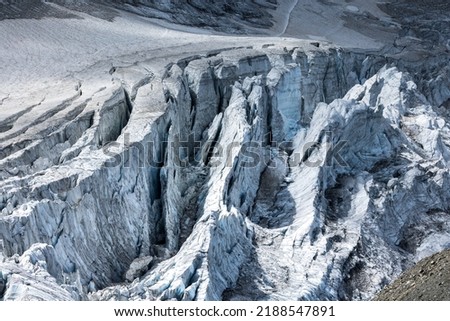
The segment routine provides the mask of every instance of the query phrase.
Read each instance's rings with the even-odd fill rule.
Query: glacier
[[[179,41],[179,33],[167,30],[168,46],[163,41],[153,44],[159,48],[126,53],[127,46],[117,46],[117,56],[77,67],[76,56],[83,50],[93,54],[89,46],[74,54],[71,76],[55,83],[36,80],[32,93],[25,87],[40,77],[36,75],[20,84],[9,79],[1,90],[0,155],[0,300],[369,300],[418,260],[450,247],[449,202],[450,127],[448,110],[450,99],[450,56],[439,51],[425,60],[416,59],[417,51],[409,54],[392,49],[389,54],[341,48],[326,41],[270,38],[232,38],[198,35]],[[128,47],[132,52],[148,41],[143,31]],[[98,27],[108,23],[87,17]],[[43,25],[56,23],[52,19],[43,21]],[[45,78],[54,72],[51,64]],[[218,40],[209,46],[210,38]]]

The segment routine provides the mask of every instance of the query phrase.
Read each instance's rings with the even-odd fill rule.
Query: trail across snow
[[[289,24],[291,18],[291,14],[294,9],[298,4],[300,0],[293,0],[291,1],[283,1],[280,3],[280,7],[278,11],[284,12],[287,11],[282,18],[283,19],[278,19],[282,21],[277,24],[281,26],[281,31],[278,32],[277,36],[282,36],[284,35]]]

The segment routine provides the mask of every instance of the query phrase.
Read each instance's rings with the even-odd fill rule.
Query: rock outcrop
[[[449,255],[449,250],[435,254],[420,261],[413,267],[405,272],[396,280],[391,284],[382,290],[374,299],[381,301],[446,301],[450,300],[450,295],[448,290],[450,286],[449,266],[450,262]]]

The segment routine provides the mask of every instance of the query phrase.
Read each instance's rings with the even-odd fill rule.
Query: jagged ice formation
[[[67,100],[50,105],[45,119],[52,117],[52,124],[44,128],[29,124],[21,130],[13,118],[2,121],[0,188],[0,232],[6,262],[1,263],[2,299],[65,299],[120,300],[155,299],[169,300],[300,299],[368,299],[415,262],[450,245],[450,228],[448,224],[450,139],[447,108],[450,95],[448,84],[449,69],[442,68],[439,75],[431,72],[441,60],[428,62],[419,81],[412,72],[414,65],[379,56],[360,54],[304,42],[298,48],[275,45],[210,52],[173,61],[160,71],[149,62],[109,70],[114,81],[82,92],[80,87]]]

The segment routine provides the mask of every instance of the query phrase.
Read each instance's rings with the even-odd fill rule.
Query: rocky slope
[[[450,246],[449,207],[450,128],[449,123],[450,80],[449,55],[442,55],[443,46],[427,51],[428,59],[418,61],[416,56],[406,56],[391,48],[383,54],[343,50],[327,43],[284,39],[241,39],[245,46],[222,49],[232,41],[216,37],[218,49],[184,45],[175,48],[168,36],[166,51],[132,52],[112,62],[107,58],[75,71],[52,87],[58,92],[20,96],[14,81],[2,102],[0,125],[0,234],[5,258],[0,265],[0,299],[5,300],[84,300],[173,300],[368,300],[417,261]],[[25,100],[29,107],[16,110]]]
[[[449,278],[450,263],[449,250],[447,250],[433,255],[421,261],[415,266],[400,276],[397,280],[387,287],[379,294],[376,297],[377,300],[386,301],[450,301],[450,276]]]
[[[247,34],[251,31],[252,33],[267,34],[267,29],[274,27],[279,22],[273,17],[285,14],[295,1],[290,0],[278,5],[276,0],[245,1],[241,2],[219,1],[208,2],[196,0],[192,1],[160,1],[144,0],[140,1],[130,0],[113,1],[107,0],[88,1],[84,0],[54,0],[48,1],[12,0],[1,0],[0,5],[0,20],[7,19],[42,19],[48,17],[61,18],[73,18],[82,19],[84,13],[103,19],[111,21],[116,17],[120,15],[120,11],[126,11],[165,22],[175,23],[189,27],[193,27],[235,34]]]

